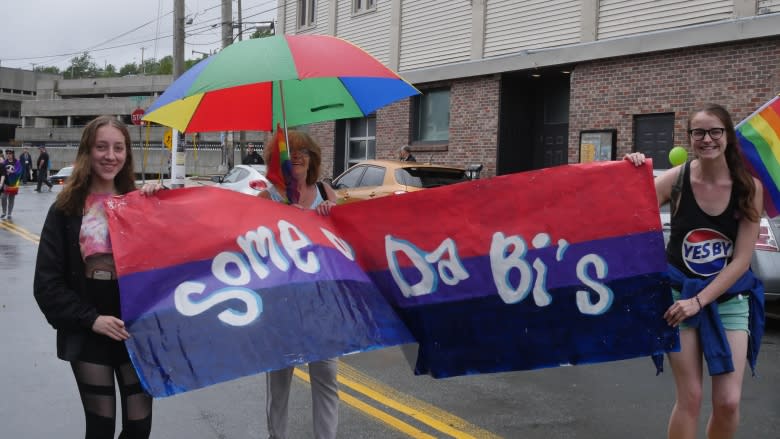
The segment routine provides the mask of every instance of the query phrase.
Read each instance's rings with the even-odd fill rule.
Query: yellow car
[[[398,195],[419,190],[468,181],[466,170],[462,168],[442,165],[386,160],[366,160],[354,165],[336,178],[332,183],[341,203],[346,203],[382,197],[390,195]]]

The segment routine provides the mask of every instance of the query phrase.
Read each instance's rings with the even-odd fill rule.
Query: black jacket
[[[46,319],[57,331],[57,356],[61,359],[68,361],[76,360],[82,348],[86,335],[90,333],[92,326],[99,315],[95,305],[88,299],[85,286],[86,282],[85,269],[79,246],[79,238],[82,216],[69,216],[52,205],[47,215],[40,238],[33,285],[35,298]]]

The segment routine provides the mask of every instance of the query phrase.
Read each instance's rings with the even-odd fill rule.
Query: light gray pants
[[[314,439],[335,439],[337,434],[339,401],[337,379],[338,359],[333,359],[309,363],[309,371],[311,383]],[[267,394],[266,409],[268,430],[270,439],[287,439],[288,405],[290,391],[294,367],[283,369],[266,373],[267,383]]]
[[[16,194],[10,195],[4,191],[0,196],[0,203],[2,207],[2,214],[11,216],[14,206],[15,198]]]

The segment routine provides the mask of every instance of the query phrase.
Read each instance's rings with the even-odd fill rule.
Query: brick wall
[[[633,150],[633,116],[657,113],[675,113],[674,145],[688,145],[686,130],[689,113],[707,102],[720,103],[731,112],[735,123],[743,119],[780,91],[780,37],[746,42],[700,47],[582,63],[576,66],[571,76],[571,92],[568,159],[571,164],[579,161],[579,130],[617,128],[617,158]]]
[[[500,76],[493,76],[461,79],[446,83],[417,84],[418,89],[422,90],[450,86],[450,111],[449,142],[435,145],[416,144],[412,142],[411,123],[411,99],[407,99],[379,110],[377,114],[377,159],[395,159],[399,146],[410,145],[418,161],[463,166],[475,163],[483,164],[482,177],[495,176],[500,82]]]

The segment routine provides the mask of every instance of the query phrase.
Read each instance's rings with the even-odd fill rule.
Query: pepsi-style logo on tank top
[[[729,259],[733,253],[733,242],[724,235],[719,232],[712,229],[703,228],[693,230],[685,236],[682,247],[684,263],[691,272],[701,276],[711,276],[720,272],[727,264]]]

